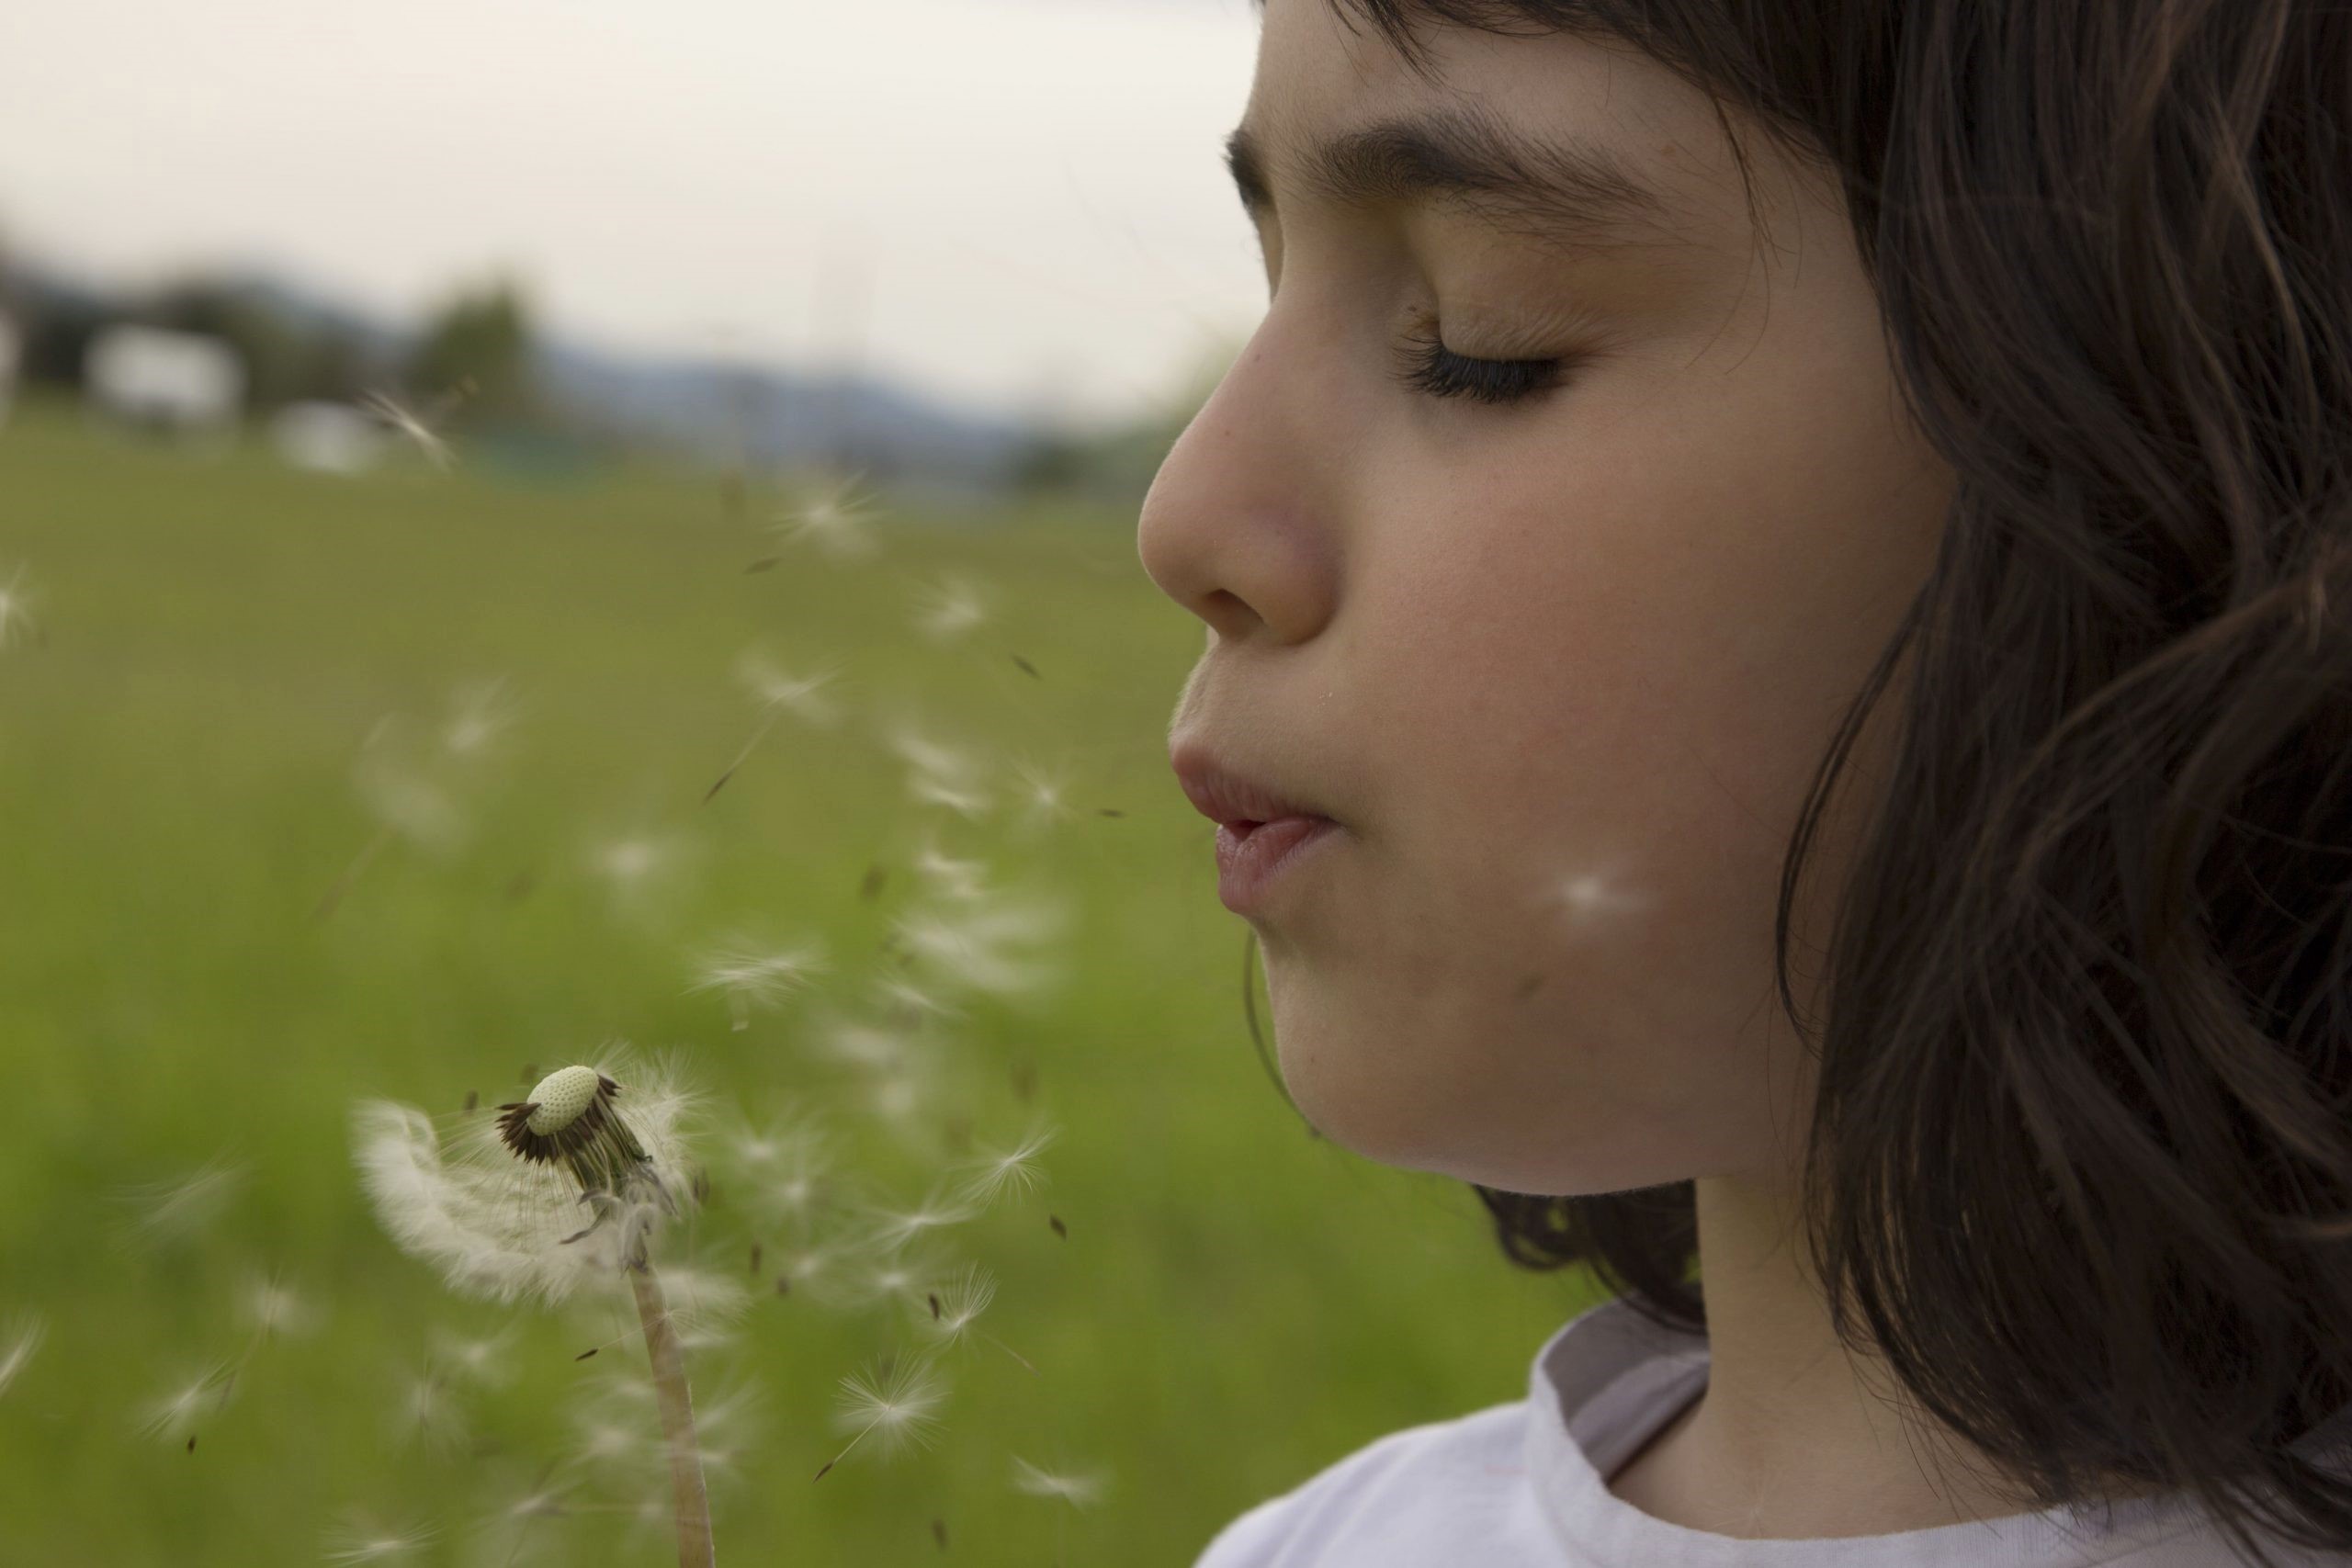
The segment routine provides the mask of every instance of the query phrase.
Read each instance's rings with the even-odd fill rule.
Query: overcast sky
[[[148,282],[201,264],[258,265],[390,316],[413,317],[458,280],[503,268],[528,285],[551,327],[595,345],[734,353],[790,365],[838,366],[853,356],[958,404],[1109,417],[1166,396],[1186,371],[1245,337],[1265,305],[1264,277],[1218,148],[1246,102],[1259,25],[1246,0],[119,0],[24,1],[0,14],[0,231],[20,247],[104,282]]]

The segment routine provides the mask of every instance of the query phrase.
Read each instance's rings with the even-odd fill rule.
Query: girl
[[[2352,1543],[2352,12],[2291,0],[1264,0],[1259,72],[1229,157],[1271,282],[1266,319],[1167,459],[1138,521],[1142,565],[1210,634],[1170,730],[1182,787],[1221,827],[1222,893],[1262,948],[1284,1082],[1313,1125],[1364,1156],[1476,1184],[1515,1263],[1592,1266],[1616,1293],[1542,1347],[1527,1401],[1389,1435],[1229,1524],[1199,1568],[1755,1568],[2346,1562]]]

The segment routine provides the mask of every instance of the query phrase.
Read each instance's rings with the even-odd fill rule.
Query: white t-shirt
[[[1605,1479],[1702,1392],[1708,1363],[1707,1339],[1656,1325],[1616,1298],[1583,1313],[1553,1336],[1534,1358],[1528,1399],[1387,1435],[1232,1521],[1212,1541],[1194,1568],[2068,1568],[2126,1562],[2135,1568],[2226,1568],[2242,1561],[2188,1494],[2170,1493],[2077,1510],[2065,1508],[1879,1536],[1750,1540],[1687,1529],[1648,1515],[1609,1491]],[[2352,1554],[2318,1553],[2266,1539],[2280,1564],[2352,1565]],[[2296,1445],[2301,1453],[2345,1430],[2335,1421]]]

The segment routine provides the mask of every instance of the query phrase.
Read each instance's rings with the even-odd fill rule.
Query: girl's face
[[[1772,936],[1781,861],[1814,765],[1930,564],[1953,479],[1903,411],[1874,302],[1837,193],[1751,135],[1758,226],[1710,98],[1645,57],[1585,39],[1431,32],[1442,87],[1420,81],[1371,27],[1350,31],[1329,0],[1269,0],[1245,130],[1255,148],[1270,309],[1236,364],[1169,455],[1141,511],[1137,545],[1146,571],[1210,631],[1170,728],[1172,745],[1200,749],[1343,824],[1253,906],[1284,1080],[1307,1118],[1364,1156],[1521,1192],[1575,1195],[1720,1174],[1786,1173],[1812,1080],[1773,996]],[[1448,174],[1396,129],[1430,120],[1560,152],[1520,154],[1522,174],[1569,182],[1577,152],[1605,155],[1650,198],[1595,227],[1571,227],[1483,176],[1475,192],[1341,198],[1346,175]],[[1900,687],[1862,734],[1793,913],[1792,984],[1804,1003],[1827,908]],[[1564,361],[1556,384],[1513,403],[1438,396],[1396,378],[1431,337],[1468,359]],[[1318,175],[1317,149],[1377,126],[1391,130]]]

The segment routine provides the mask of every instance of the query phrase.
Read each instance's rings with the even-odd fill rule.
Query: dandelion
[[[0,649],[24,637],[37,636],[37,626],[29,613],[38,593],[25,584],[25,568],[20,565],[11,574],[5,584],[0,584]]]
[[[836,559],[861,558],[872,555],[878,545],[869,526],[873,510],[870,498],[853,494],[860,478],[854,475],[828,492],[778,515],[774,529],[786,544],[813,543]]]
[[[944,641],[959,637],[984,622],[989,613],[979,591],[965,580],[950,577],[923,588],[914,622],[919,630],[934,640]]]
[[[44,1325],[39,1317],[28,1315],[12,1324],[5,1337],[0,1338],[0,1395],[4,1395],[38,1351],[45,1334]]]
[[[828,965],[821,948],[813,943],[797,949],[762,951],[740,945],[714,950],[700,958],[698,976],[688,988],[689,992],[721,990],[728,994],[735,1031],[748,1029],[751,1007],[781,998]]]
[[[354,1564],[401,1560],[417,1555],[435,1540],[438,1533],[429,1526],[414,1524],[386,1526],[356,1513],[327,1536],[322,1547],[325,1562],[332,1564]]]
[[[207,1366],[178,1385],[147,1402],[140,1410],[140,1428],[144,1434],[175,1442],[184,1439],[192,1450],[198,1426],[224,1408],[233,1394],[237,1370],[233,1362],[220,1361]]]
[[[926,1362],[899,1363],[887,1359],[872,1371],[850,1374],[842,1380],[836,1429],[856,1431],[850,1444],[817,1472],[819,1480],[869,1435],[879,1433],[879,1444],[886,1457],[910,1446],[927,1446],[939,1422],[934,1413],[944,1398],[946,1390]]]
[[[411,1107],[385,1101],[364,1101],[355,1113],[359,1167],[379,1217],[402,1247],[439,1267],[452,1289],[509,1300],[530,1293],[558,1303],[585,1287],[627,1279],[645,1338],[670,1447],[673,1500],[682,1565],[711,1562],[708,1513],[679,1336],[650,1254],[662,1222],[679,1213],[693,1190],[679,1127],[690,1102],[664,1070],[650,1069],[622,1109],[623,1083],[597,1067],[576,1064],[547,1075],[524,1100],[466,1121],[464,1144],[446,1158],[433,1120]]]
[[[1051,1128],[1035,1130],[1012,1149],[1001,1154],[984,1152],[984,1157],[976,1163],[975,1174],[966,1187],[965,1198],[987,1205],[1008,1190],[1025,1196],[1046,1179],[1032,1162],[1058,1134]]]
[[[943,1345],[957,1344],[967,1334],[976,1334],[1004,1351],[1035,1375],[1037,1370],[1025,1359],[993,1337],[972,1328],[973,1324],[993,1301],[996,1288],[993,1280],[978,1264],[971,1264],[958,1281],[928,1294],[929,1317],[922,1320],[928,1331],[937,1336]]]

